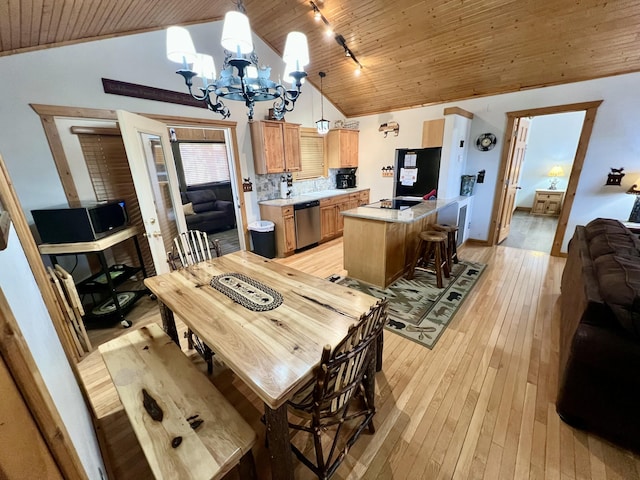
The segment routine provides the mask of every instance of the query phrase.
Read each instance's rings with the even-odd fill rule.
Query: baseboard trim
[[[467,244],[471,245],[482,246],[491,246],[488,240],[483,240],[468,238],[463,244],[463,245],[467,245]]]
[[[526,213],[530,213],[532,209],[532,207],[516,207],[515,211],[521,211]]]

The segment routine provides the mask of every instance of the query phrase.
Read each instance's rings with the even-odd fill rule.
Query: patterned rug
[[[356,289],[376,297],[389,299],[389,319],[386,328],[432,349],[460,306],[479,278],[487,265],[472,262],[462,261],[455,265],[450,279],[444,279],[444,289],[437,288],[435,275],[427,271],[417,269],[413,280],[403,278],[398,279],[385,290],[352,278],[333,275],[327,279],[342,285]]]

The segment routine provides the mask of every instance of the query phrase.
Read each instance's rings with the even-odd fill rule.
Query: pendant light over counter
[[[326,73],[321,71],[319,73],[321,85],[321,120],[316,121],[317,129],[318,134],[323,135],[327,134],[329,130],[329,121],[324,119],[323,104],[323,79],[326,75]]]

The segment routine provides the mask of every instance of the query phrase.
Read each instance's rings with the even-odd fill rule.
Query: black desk
[[[125,279],[130,277],[141,270],[143,277],[147,277],[137,236],[138,231],[137,227],[131,226],[98,240],[87,242],[82,242],[50,244],[42,244],[38,247],[41,254],[49,255],[53,264],[57,264],[57,256],[95,253],[98,257],[101,265],[101,272],[87,280],[80,282],[77,286],[79,293],[85,293],[92,292],[91,287],[96,286],[93,291],[104,290],[109,292],[113,300],[117,315],[124,327],[131,327],[131,322],[125,319],[124,310],[118,300],[117,286],[112,279],[104,252],[109,248],[130,238],[133,239],[138,257],[139,267],[132,268],[126,271],[127,275]],[[91,281],[101,275],[105,275],[106,287],[99,288],[96,283]]]

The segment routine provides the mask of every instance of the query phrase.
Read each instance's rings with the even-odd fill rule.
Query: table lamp
[[[556,177],[564,176],[564,172],[562,168],[558,165],[554,165],[550,171],[549,170],[548,176],[551,177],[550,183],[549,190],[557,190],[557,188],[558,178]]]
[[[628,222],[640,223],[640,190],[637,189],[637,184],[633,184],[626,193],[628,194],[632,194],[636,195],[636,197]]]

